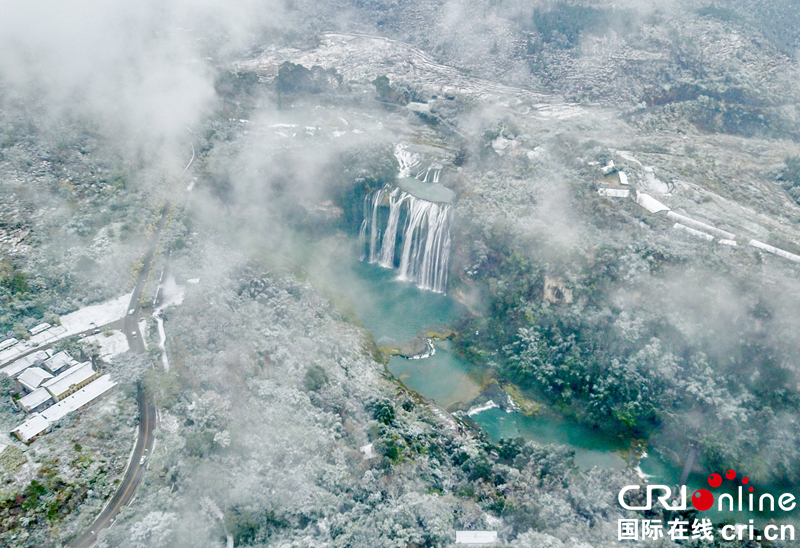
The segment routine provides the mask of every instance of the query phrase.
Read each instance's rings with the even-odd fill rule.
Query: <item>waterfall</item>
[[[411,169],[420,165],[420,160],[419,155],[408,151],[405,145],[399,144],[395,146],[394,153],[399,165],[399,177],[411,177]]]
[[[420,288],[441,293],[446,292],[451,242],[450,229],[453,206],[426,201],[400,189],[387,186],[368,195],[364,201],[364,220],[361,226],[362,258],[386,268],[395,268],[396,249],[401,213],[405,212],[405,220],[400,239],[401,247],[398,271],[400,280],[415,282]],[[382,222],[380,209],[388,206],[389,212],[385,224],[385,230],[381,231]],[[388,204],[384,203],[388,195]]]
[[[401,210],[401,206],[410,195],[406,192],[402,192],[399,188],[395,188],[389,194],[389,216],[388,220],[382,241],[381,251],[377,261],[379,265],[388,268],[393,268],[395,253],[397,228],[399,223]]]
[[[378,209],[385,195],[385,189],[381,189],[365,197],[364,206],[364,218],[360,230],[359,237],[363,245],[366,239],[366,231],[368,227],[377,227],[377,219]],[[377,241],[380,236],[380,228],[370,230],[369,253],[369,263],[376,262]],[[359,260],[363,261],[367,257],[362,244],[362,254]],[[372,217],[370,222],[368,218],[370,214]]]
[[[439,178],[442,168],[441,164],[435,164],[435,163],[428,166],[428,167],[417,172],[415,178],[424,182],[439,183]]]

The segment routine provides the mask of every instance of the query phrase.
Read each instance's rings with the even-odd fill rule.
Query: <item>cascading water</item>
[[[381,266],[388,268],[393,268],[395,254],[397,230],[400,218],[401,207],[406,200],[410,195],[406,192],[402,192],[399,188],[394,188],[389,194],[389,215],[383,238],[379,257],[377,262]]]
[[[387,268],[398,268],[400,280],[416,282],[419,288],[441,293],[446,292],[451,241],[450,236],[450,226],[453,206],[423,200],[397,188],[392,189],[389,185],[366,196],[364,203],[364,218],[360,232],[363,248],[362,259]],[[402,212],[405,212],[405,222],[402,230],[400,260],[399,265],[395,264],[398,228]],[[388,217],[385,221],[385,230],[381,231],[383,219],[381,208],[388,207]]]

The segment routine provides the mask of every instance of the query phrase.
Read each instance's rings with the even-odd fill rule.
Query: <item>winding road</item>
[[[137,488],[143,477],[146,467],[146,461],[140,465],[142,456],[148,454],[152,448],[154,437],[153,432],[155,424],[155,408],[152,402],[143,389],[139,389],[138,400],[140,416],[138,437],[124,478],[115,494],[109,503],[95,520],[87,531],[68,544],[71,548],[88,548],[94,545],[97,540],[97,533],[112,522],[119,511],[133,500]]]
[[[140,421],[137,440],[129,462],[127,471],[115,494],[101,513],[92,524],[89,529],[69,543],[69,548],[88,548],[94,545],[99,531],[113,522],[118,512],[132,501],[145,472],[147,460],[154,441],[154,429],[156,422],[156,411],[152,401],[141,386],[137,397]],[[165,206],[159,220],[130,301],[129,308],[133,313],[126,314],[124,321],[124,331],[131,351],[140,354],[145,352],[143,337],[139,330],[139,319],[141,315],[140,301],[162,230],[166,224],[171,206],[169,202]]]

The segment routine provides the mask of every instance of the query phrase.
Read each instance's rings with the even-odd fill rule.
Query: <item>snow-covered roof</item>
[[[56,398],[58,398],[72,387],[85,381],[95,374],[91,362],[87,361],[74,366],[58,376],[47,381],[42,386],[45,388]]]
[[[24,442],[28,442],[34,437],[47,430],[49,426],[73,411],[77,410],[110,391],[117,383],[111,381],[110,375],[106,374],[40,413],[34,413],[24,422],[11,432]]]
[[[625,198],[629,196],[631,190],[625,189],[601,188],[597,191],[599,195],[608,197]]]
[[[25,411],[29,411],[52,399],[51,395],[45,388],[39,388],[16,401]]]
[[[0,342],[0,351],[4,350],[12,346],[13,346],[19,342],[16,338],[9,338],[11,339],[7,339],[2,342]]]
[[[456,531],[456,544],[490,544],[497,541],[497,531]]]
[[[29,367],[19,375],[17,379],[23,387],[30,391],[36,390],[44,382],[53,378],[52,374],[39,367]]]
[[[622,171],[621,170],[618,174],[620,182],[623,185],[629,185],[629,183],[628,178],[626,173]]]
[[[48,323],[42,323],[30,329],[30,331],[31,335],[35,335],[40,333],[50,328],[52,326]]]
[[[52,373],[57,373],[64,368],[78,363],[73,359],[71,355],[64,351],[63,351],[56,354],[43,362],[44,367]]]
[[[656,200],[647,194],[639,192],[641,193],[637,193],[637,204],[643,207],[647,210],[652,213],[658,213],[664,211],[668,211],[671,209],[662,203]]]
[[[731,240],[735,239],[735,234],[719,229],[713,226],[696,220],[677,213],[673,211],[668,211],[667,216],[686,226],[708,233],[720,238]]]
[[[719,239],[718,242],[720,244],[735,247],[737,247],[737,243],[735,240],[731,239]]]
[[[711,235],[706,233],[689,227],[679,223],[676,223],[672,228],[683,231],[707,241],[711,241],[715,238]]]
[[[749,245],[768,252],[782,257],[792,261],[800,263],[800,256],[775,247],[756,240],[750,240]]]
[[[43,361],[49,356],[43,351],[38,351],[28,355],[13,362],[2,369],[0,369],[0,373],[5,373],[10,377],[14,378],[30,366]]]
[[[68,414],[80,408],[106,393],[114,387],[117,383],[112,381],[110,375],[107,374],[102,376],[45,410],[41,412],[42,416],[52,423],[62,418]]]
[[[38,414],[35,413],[30,416],[30,418],[21,424],[11,432],[15,435],[23,442],[27,442],[36,436],[46,431],[50,424],[45,418]]]

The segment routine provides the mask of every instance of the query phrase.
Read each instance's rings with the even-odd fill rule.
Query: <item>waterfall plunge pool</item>
[[[387,340],[403,341],[415,337],[421,330],[451,325],[467,309],[449,296],[420,289],[414,283],[399,281],[395,270],[359,261],[358,243],[351,239],[337,238],[318,243],[320,251],[313,254],[318,275],[311,278],[324,278],[334,291],[347,300],[347,306],[371,333],[378,344]],[[586,470],[593,467],[621,469],[628,465],[621,453],[630,447],[623,442],[603,435],[589,428],[551,413],[530,417],[496,408],[491,408],[470,416],[494,442],[501,438],[520,437],[542,443],[564,445],[574,451],[577,465]],[[388,361],[388,370],[410,389],[444,407],[460,402],[468,405],[480,395],[484,377],[484,370],[467,362],[448,349],[447,341],[435,341],[435,354],[427,358],[410,359],[394,356]],[[643,471],[660,476],[676,476],[669,484],[679,479],[681,473],[651,457],[641,462]]]
[[[377,341],[386,338],[401,340],[412,338],[422,329],[449,325],[467,309],[447,295],[419,289],[414,283],[399,281],[395,270],[359,261],[359,247],[355,239],[339,236],[312,243],[306,241],[304,267],[317,288],[339,300],[336,304],[358,319]],[[564,446],[574,452],[576,465],[582,469],[621,469],[628,466],[625,456],[631,440],[616,439],[549,411],[531,417],[497,408],[489,408],[469,416],[493,442],[503,438],[520,437],[540,443]],[[386,368],[406,386],[444,408],[458,402],[469,404],[480,394],[484,378],[484,370],[463,360],[447,349],[446,341],[438,341],[435,355],[422,359],[391,358]],[[656,456],[650,455],[639,462],[639,470],[652,483],[672,485],[679,481],[682,469],[664,462]],[[688,492],[707,487],[705,475],[692,472],[687,481]],[[730,516],[725,512],[710,511],[706,514],[719,520]],[[757,512],[747,517],[761,517]]]

